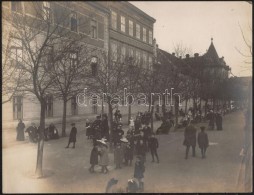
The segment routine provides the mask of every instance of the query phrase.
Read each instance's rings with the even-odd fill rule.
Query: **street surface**
[[[238,111],[227,115],[223,119],[223,131],[207,131],[210,143],[207,153],[207,158],[202,160],[200,150],[196,146],[196,158],[191,157],[191,149],[187,160],[184,159],[185,153],[185,148],[183,144],[183,128],[176,132],[170,131],[169,135],[158,135],[159,147],[158,153],[160,158],[160,163],[152,163],[150,153],[147,153],[147,160],[145,164],[146,168],[144,182],[144,192],[152,192],[150,193],[162,192],[237,192],[237,183],[241,160],[239,153],[242,147],[243,137],[243,127],[244,123],[242,111]],[[35,179],[33,176],[35,170],[37,150],[37,144],[29,143],[20,144],[2,149],[3,165],[3,193],[75,193],[104,193],[108,181],[113,177],[119,180],[114,189],[125,189],[127,185],[127,180],[133,177],[134,167],[135,160],[132,166],[124,167],[115,171],[113,153],[109,154],[110,159],[109,174],[104,174],[100,173],[100,167],[96,168],[97,173],[92,174],[87,170],[90,166],[90,154],[92,147],[92,141],[86,139],[84,128],[79,127],[77,138],[76,148],[64,149],[68,141],[68,137],[45,142],[43,166],[45,177],[41,179]],[[159,126],[159,122],[155,122],[155,127]],[[203,124],[197,124],[198,133],[199,127]]]

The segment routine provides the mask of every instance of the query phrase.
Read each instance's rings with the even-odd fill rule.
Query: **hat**
[[[120,141],[127,143],[128,141],[125,137],[123,138],[121,138]]]
[[[205,130],[205,126],[201,126],[200,128],[201,130]]]
[[[71,126],[75,126],[75,123],[71,123]]]
[[[98,140],[96,141],[107,146],[106,142],[103,140]]]

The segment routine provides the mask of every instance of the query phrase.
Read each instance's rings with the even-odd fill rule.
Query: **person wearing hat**
[[[184,140],[183,145],[187,146],[186,147],[185,159],[189,158],[188,157],[189,149],[191,145],[192,148],[192,156],[195,157],[195,153],[196,141],[196,131],[197,131],[195,127],[194,126],[194,122],[192,119],[189,123],[189,124],[185,129],[184,136]]]
[[[207,133],[205,133],[205,128],[204,126],[200,127],[201,131],[200,133],[199,131],[198,138],[198,142],[199,148],[201,149],[201,153],[203,159],[204,158],[206,157],[205,152],[206,154],[206,150],[209,145],[209,142]]]
[[[145,170],[144,161],[143,161],[141,156],[137,156],[136,163],[135,161],[134,175],[134,179],[135,177],[138,181],[139,190],[142,192],[144,189],[144,181],[143,183],[144,174]]]
[[[72,128],[70,133],[68,145],[67,144],[66,148],[69,148],[69,144],[72,143],[73,143],[73,148],[75,148],[76,138],[77,130],[75,126],[75,123],[73,123],[71,124]]]

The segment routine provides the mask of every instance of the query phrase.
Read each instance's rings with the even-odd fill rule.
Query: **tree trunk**
[[[153,123],[153,119],[154,105],[154,100],[151,107],[151,113],[150,111],[151,117],[151,129],[153,133],[154,131]]]
[[[62,137],[65,137],[66,135],[66,118],[67,104],[67,99],[63,99],[63,111],[62,126]]]
[[[165,100],[165,96],[162,96],[162,113],[164,117],[165,115],[166,109]]]
[[[187,110],[188,100],[187,98],[185,101],[185,116],[187,114]]]
[[[104,112],[104,102],[102,97],[102,108],[101,113],[103,116]]]
[[[110,144],[112,141],[112,136],[113,122],[113,110],[110,100],[111,102],[111,98],[109,96],[108,98],[108,119],[110,134]]]
[[[39,136],[37,152],[37,159],[35,175],[38,179],[39,178],[43,177],[43,172],[42,168],[43,162],[43,156],[44,138],[45,120],[45,101],[43,100],[40,101],[41,106],[40,121]]]
[[[176,131],[178,127],[178,123],[179,111],[179,100],[177,95],[175,98],[175,129]]]
[[[128,108],[128,125],[131,118],[131,105],[129,103]]]

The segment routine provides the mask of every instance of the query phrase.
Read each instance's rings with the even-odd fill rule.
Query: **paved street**
[[[207,131],[209,137],[210,145],[207,152],[207,158],[202,160],[199,148],[196,148],[197,157],[184,160],[185,148],[183,145],[183,131],[171,132],[167,135],[162,135],[158,136],[159,142],[159,149],[160,163],[151,163],[151,154],[147,154],[146,170],[145,175],[145,192],[236,192],[236,187],[240,166],[241,159],[239,155],[242,146],[244,121],[242,112],[240,111],[224,116],[224,131]],[[58,140],[45,142],[44,153],[44,170],[45,178],[41,179],[36,179],[32,176],[35,170],[37,148],[37,144],[27,143],[5,148],[2,150],[3,154],[3,193],[10,193],[59,193],[84,192],[88,193],[93,192],[104,193],[108,180],[114,177],[120,181],[115,188],[126,188],[127,180],[133,177],[134,166],[130,167],[124,167],[120,170],[115,170],[113,162],[113,153],[109,155],[110,159],[109,174],[101,174],[98,167],[96,174],[90,174],[88,170],[89,164],[90,153],[92,146],[91,141],[86,139],[85,132],[80,130],[77,137],[76,149],[64,149],[69,138],[63,138]],[[198,129],[202,125],[198,124]]]

